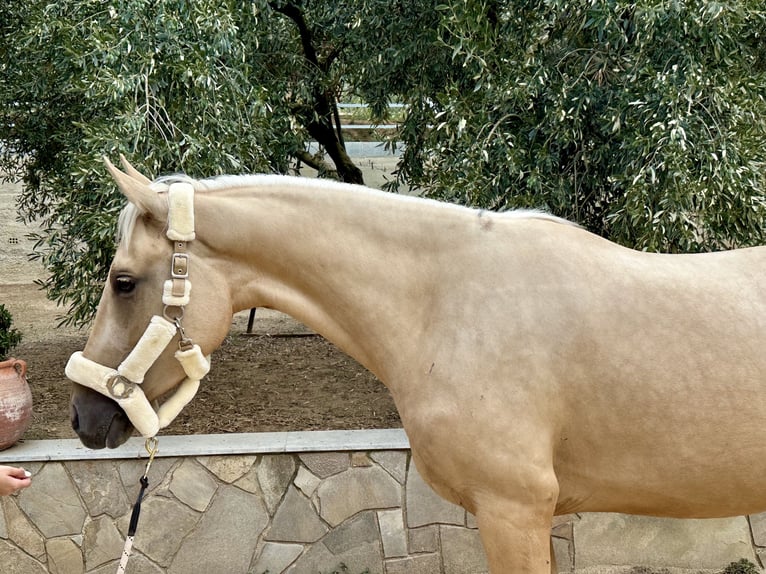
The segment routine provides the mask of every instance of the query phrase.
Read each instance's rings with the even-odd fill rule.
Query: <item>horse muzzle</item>
[[[116,402],[98,392],[78,384],[74,384],[70,404],[70,418],[72,427],[85,447],[93,449],[116,448],[125,442],[132,434],[134,427],[125,413]]]
[[[75,352],[68,361],[65,372],[69,379],[102,395],[108,402],[101,405],[112,403],[112,408],[97,416],[101,419],[84,427],[83,416],[90,405],[76,405],[77,393],[73,394],[72,407],[72,422],[88,436],[98,437],[110,434],[109,428],[116,422],[113,417],[109,420],[109,414],[121,411],[144,437],[154,437],[160,429],[168,425],[194,396],[199,388],[200,380],[210,369],[210,360],[203,355],[198,344],[180,348],[174,354],[187,376],[171,396],[156,411],[145,395],[141,385],[145,374],[176,334],[176,325],[161,317],[155,316],[130,354],[116,369],[98,363],[85,357],[82,352]],[[109,442],[98,438],[94,443]]]
[[[128,357],[116,370],[86,358],[81,352],[75,352],[68,361],[65,372],[69,379],[102,395],[124,413],[136,429],[145,437],[154,437],[160,429],[168,425],[194,396],[199,388],[200,379],[207,373],[210,367],[209,359],[203,356],[199,347],[194,345],[188,349],[176,351],[175,356],[188,376],[173,393],[156,411],[145,395],[141,385],[145,373],[174,335],[173,325],[161,317],[154,316],[145,334]],[[77,408],[73,396],[73,409]]]

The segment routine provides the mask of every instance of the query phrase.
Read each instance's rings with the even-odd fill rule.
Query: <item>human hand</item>
[[[0,495],[8,495],[25,488],[31,485],[31,474],[21,468],[0,465]]]

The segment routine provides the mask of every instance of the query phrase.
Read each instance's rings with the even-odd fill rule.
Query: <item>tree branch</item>
[[[328,55],[323,59],[320,58],[314,45],[314,36],[305,19],[303,11],[297,6],[291,3],[283,5],[272,1],[269,4],[272,9],[290,19],[297,27],[301,41],[305,59],[310,63],[318,68],[322,73],[327,73],[334,62],[342,52],[346,44],[345,40],[341,40],[340,45],[332,49]]]
[[[299,32],[304,53],[304,57],[319,69],[320,66],[316,50],[313,44],[313,35],[307,24],[302,11],[298,7],[293,4],[289,3],[282,5],[276,2],[270,2],[269,5],[275,11],[282,14],[294,22]]]
[[[328,55],[324,59],[320,64],[320,67],[324,73],[328,72],[333,63],[340,55],[343,51],[346,45],[345,40],[341,40],[340,45],[332,49]]]
[[[303,150],[295,154],[295,157],[300,161],[309,167],[323,174],[327,174],[337,179],[337,171],[335,170],[317,154],[318,155],[312,155],[307,151]]]

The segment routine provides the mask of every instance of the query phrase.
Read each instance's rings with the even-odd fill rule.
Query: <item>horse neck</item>
[[[198,195],[197,203],[199,235],[219,253],[223,272],[229,277],[235,312],[254,307],[267,307],[287,313],[327,338],[383,379],[410,353],[426,321],[424,299],[433,296],[437,289],[437,253],[444,253],[442,242],[446,232],[441,228],[445,214],[461,212],[458,208],[337,184],[318,185],[308,180],[284,177],[270,180],[268,185]],[[205,227],[205,222],[212,222],[215,229]]]

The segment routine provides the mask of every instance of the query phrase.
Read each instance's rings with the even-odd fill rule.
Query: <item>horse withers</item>
[[[207,368],[207,357],[225,339],[234,312],[260,306],[284,311],[319,332],[373,372],[390,389],[411,444],[413,459],[424,479],[441,495],[475,514],[492,573],[546,574],[556,570],[549,544],[552,516],[574,512],[607,511],[675,517],[723,517],[766,510],[766,288],[766,247],[696,255],[657,255],[625,249],[558,219],[536,212],[491,213],[332,182],[282,176],[223,177],[209,180],[173,178],[150,181],[124,162],[124,172],[106,164],[129,203],[120,220],[121,237],[86,348],[67,367],[73,379],[72,424],[85,445],[94,448],[119,446],[136,428],[147,437],[158,431],[190,400]],[[176,389],[157,412],[151,403]]]

